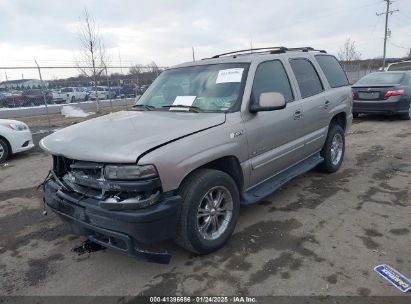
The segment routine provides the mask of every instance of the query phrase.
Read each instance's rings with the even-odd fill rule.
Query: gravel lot
[[[243,206],[236,232],[228,244],[218,252],[207,256],[197,256],[184,251],[171,243],[167,245],[173,256],[170,265],[152,264],[108,250],[102,250],[81,255],[71,250],[83,242],[85,238],[72,235],[54,214],[42,215],[41,191],[35,191],[51,167],[51,158],[37,148],[31,152],[15,156],[4,166],[0,166],[0,291],[2,295],[242,295],[402,295],[399,291],[375,273],[373,267],[384,262],[411,278],[411,198],[411,122],[398,120],[394,117],[370,116],[356,119],[347,137],[346,157],[341,169],[337,174],[327,175],[312,171],[294,180],[264,201],[252,206]],[[33,129],[40,128],[38,122],[28,120]]]

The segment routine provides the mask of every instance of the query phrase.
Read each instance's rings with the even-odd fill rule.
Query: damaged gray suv
[[[42,140],[40,146],[53,156],[53,167],[44,185],[45,203],[67,223],[74,232],[84,235],[94,242],[127,254],[167,263],[171,257],[168,253],[151,249],[152,245],[171,238],[186,249],[199,254],[206,254],[215,251],[226,243],[235,229],[241,204],[253,204],[268,196],[289,180],[315,167],[329,174],[338,170],[344,158],[346,132],[352,123],[352,97],[347,78],[335,57],[311,48],[296,48],[274,47],[227,53],[199,61],[182,64],[164,71],[134,105],[132,111],[122,111],[86,121],[58,131]]]

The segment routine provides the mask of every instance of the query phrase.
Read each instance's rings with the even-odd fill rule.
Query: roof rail
[[[295,48],[287,48],[287,51],[303,51],[301,52],[316,51],[322,53],[328,53],[324,50],[315,49],[311,47],[297,47]]]
[[[276,47],[254,48],[224,53],[212,56],[211,58],[219,58],[223,56],[232,55],[245,55],[255,53],[270,53],[268,54],[284,53],[288,51],[300,51],[304,52],[313,51],[317,51],[322,53],[326,53],[326,51],[324,50],[318,50],[311,47],[303,47],[289,48],[281,46],[280,47]]]
[[[245,53],[253,53],[253,51],[260,51],[265,50],[263,51],[275,50],[279,50],[286,51],[287,48],[281,46],[279,47],[273,47],[257,48],[253,48],[242,50],[235,51],[231,52],[224,53],[212,56],[211,58],[217,58],[228,55],[242,54]]]

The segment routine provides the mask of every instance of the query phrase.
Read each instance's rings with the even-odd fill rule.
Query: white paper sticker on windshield
[[[242,75],[244,68],[233,68],[231,69],[219,70],[219,72],[216,80],[216,84],[222,83],[237,82],[241,82]]]
[[[173,106],[191,106],[196,98],[196,96],[176,96],[176,97],[173,103]],[[176,109],[171,107],[170,110]],[[187,107],[187,111],[189,110]]]

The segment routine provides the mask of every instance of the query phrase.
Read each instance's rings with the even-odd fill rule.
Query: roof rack
[[[326,53],[326,51],[324,50],[318,50],[311,47],[303,47],[289,48],[281,46],[279,47],[274,47],[256,48],[252,49],[254,48],[244,50],[240,50],[231,52],[224,53],[212,56],[211,58],[218,58],[229,55],[233,55],[234,56],[239,55],[258,54],[266,53],[273,54],[284,53],[288,51],[300,51],[304,52],[313,51],[317,51],[322,53]]]

